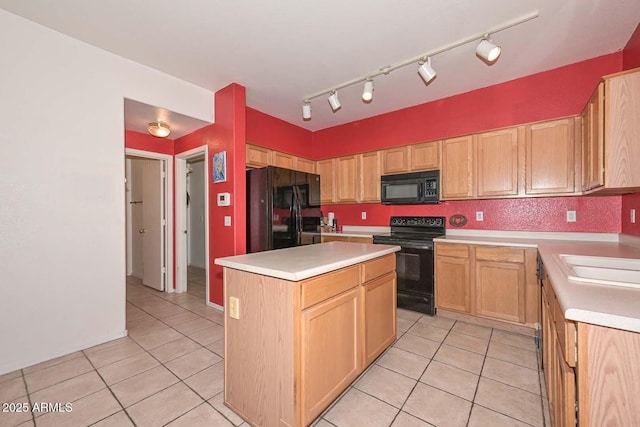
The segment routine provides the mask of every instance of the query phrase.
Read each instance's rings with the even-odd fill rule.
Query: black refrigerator
[[[320,227],[321,221],[320,198],[320,175],[270,166],[262,168],[246,170],[247,202],[247,253],[250,253],[316,243],[320,243]]]

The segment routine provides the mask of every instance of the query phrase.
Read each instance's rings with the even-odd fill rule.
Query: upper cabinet
[[[576,155],[575,118],[571,117],[563,119],[531,124],[526,126],[525,147],[526,151],[525,180],[525,194],[532,195],[569,194],[576,192],[576,167],[581,164],[575,160],[581,157]]]
[[[408,146],[409,170],[411,171],[436,170],[440,168],[440,164],[441,158],[440,154],[442,141],[431,141],[427,142],[421,143]]]
[[[298,171],[310,173],[315,173],[315,161],[310,160],[302,157],[294,157],[293,169]]]
[[[407,172],[409,165],[409,146],[403,146],[387,149],[382,151],[383,155],[383,174],[390,174]]]
[[[441,197],[444,199],[467,199],[473,197],[473,136],[470,135],[462,137],[449,139],[442,141],[442,159],[441,182]]]
[[[359,175],[360,175],[357,155],[351,155],[349,156],[345,156],[335,159],[335,165],[336,169],[335,174],[335,188],[336,202],[343,203],[359,202]]]
[[[367,152],[358,155],[359,177],[360,202],[380,202],[381,198],[380,192],[381,188],[380,181],[381,172],[382,156],[380,151],[376,151],[372,152]]]
[[[246,144],[246,166],[257,168],[269,166],[273,166],[300,171],[302,172],[315,173],[315,161],[300,157],[290,154],[250,144]]]
[[[249,144],[246,144],[246,165],[252,167],[263,167],[271,165],[271,156],[272,150],[262,147]]]
[[[637,69],[604,77],[583,112],[584,128],[586,133],[583,137],[584,148],[582,154],[583,163],[587,170],[583,172],[583,190],[588,191],[596,191],[606,193],[621,193],[638,190],[640,186],[640,170],[637,166],[640,156],[640,104],[640,70]]]
[[[492,132],[488,132],[477,135],[474,152],[477,188],[476,197],[514,196],[518,194],[518,169],[519,157],[518,128],[508,128]]]
[[[289,169],[294,169],[294,156],[290,154],[277,151],[272,151],[272,165],[278,167]]]
[[[316,171],[320,176],[321,198],[321,203],[334,203],[336,199],[335,173],[336,171],[336,158],[320,160],[316,162]]]

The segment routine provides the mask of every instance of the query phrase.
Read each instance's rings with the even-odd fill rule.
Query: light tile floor
[[[0,401],[36,405],[42,403],[72,403],[72,412],[0,412],[0,426],[243,426],[249,425],[223,405],[223,316],[221,312],[204,304],[202,286],[189,286],[190,292],[185,294],[166,294],[144,287],[136,278],[129,278],[127,285],[127,325],[129,336],[0,376]],[[441,316],[431,317],[398,309],[398,340],[314,422],[317,427],[380,426],[548,426],[548,404],[538,368],[538,360],[533,338]]]

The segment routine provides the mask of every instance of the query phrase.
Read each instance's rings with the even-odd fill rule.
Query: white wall
[[[0,133],[0,277],[2,294],[0,298],[0,374],[123,336],[125,332],[125,276],[124,101],[125,97],[207,121],[213,121],[213,93],[78,41],[0,10],[0,114],[2,125]]]
[[[189,175],[188,190],[190,196],[189,213],[189,235],[189,253],[188,264],[204,269],[206,268],[205,253],[205,238],[206,234],[205,225],[205,175],[204,160],[193,162],[188,162],[193,172]]]

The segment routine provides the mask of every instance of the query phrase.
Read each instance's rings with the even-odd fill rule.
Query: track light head
[[[338,96],[337,91],[333,90],[335,91],[331,91],[328,101],[331,107],[334,112],[341,108],[341,104],[338,98]]]
[[[311,118],[311,106],[310,101],[304,101],[302,108],[302,115],[304,120],[310,120]]]
[[[483,39],[482,39],[477,47],[476,51],[476,55],[489,65],[493,64],[499,57],[501,53],[501,47],[496,45],[489,40],[488,35]]]
[[[368,103],[372,101],[374,87],[373,82],[373,80],[366,80],[364,84],[364,88],[362,96],[362,98],[364,102]]]
[[[420,75],[426,84],[428,84],[435,78],[437,74],[435,70],[431,67],[431,63],[430,58],[427,58],[426,62],[422,62],[418,70],[419,75]]]

